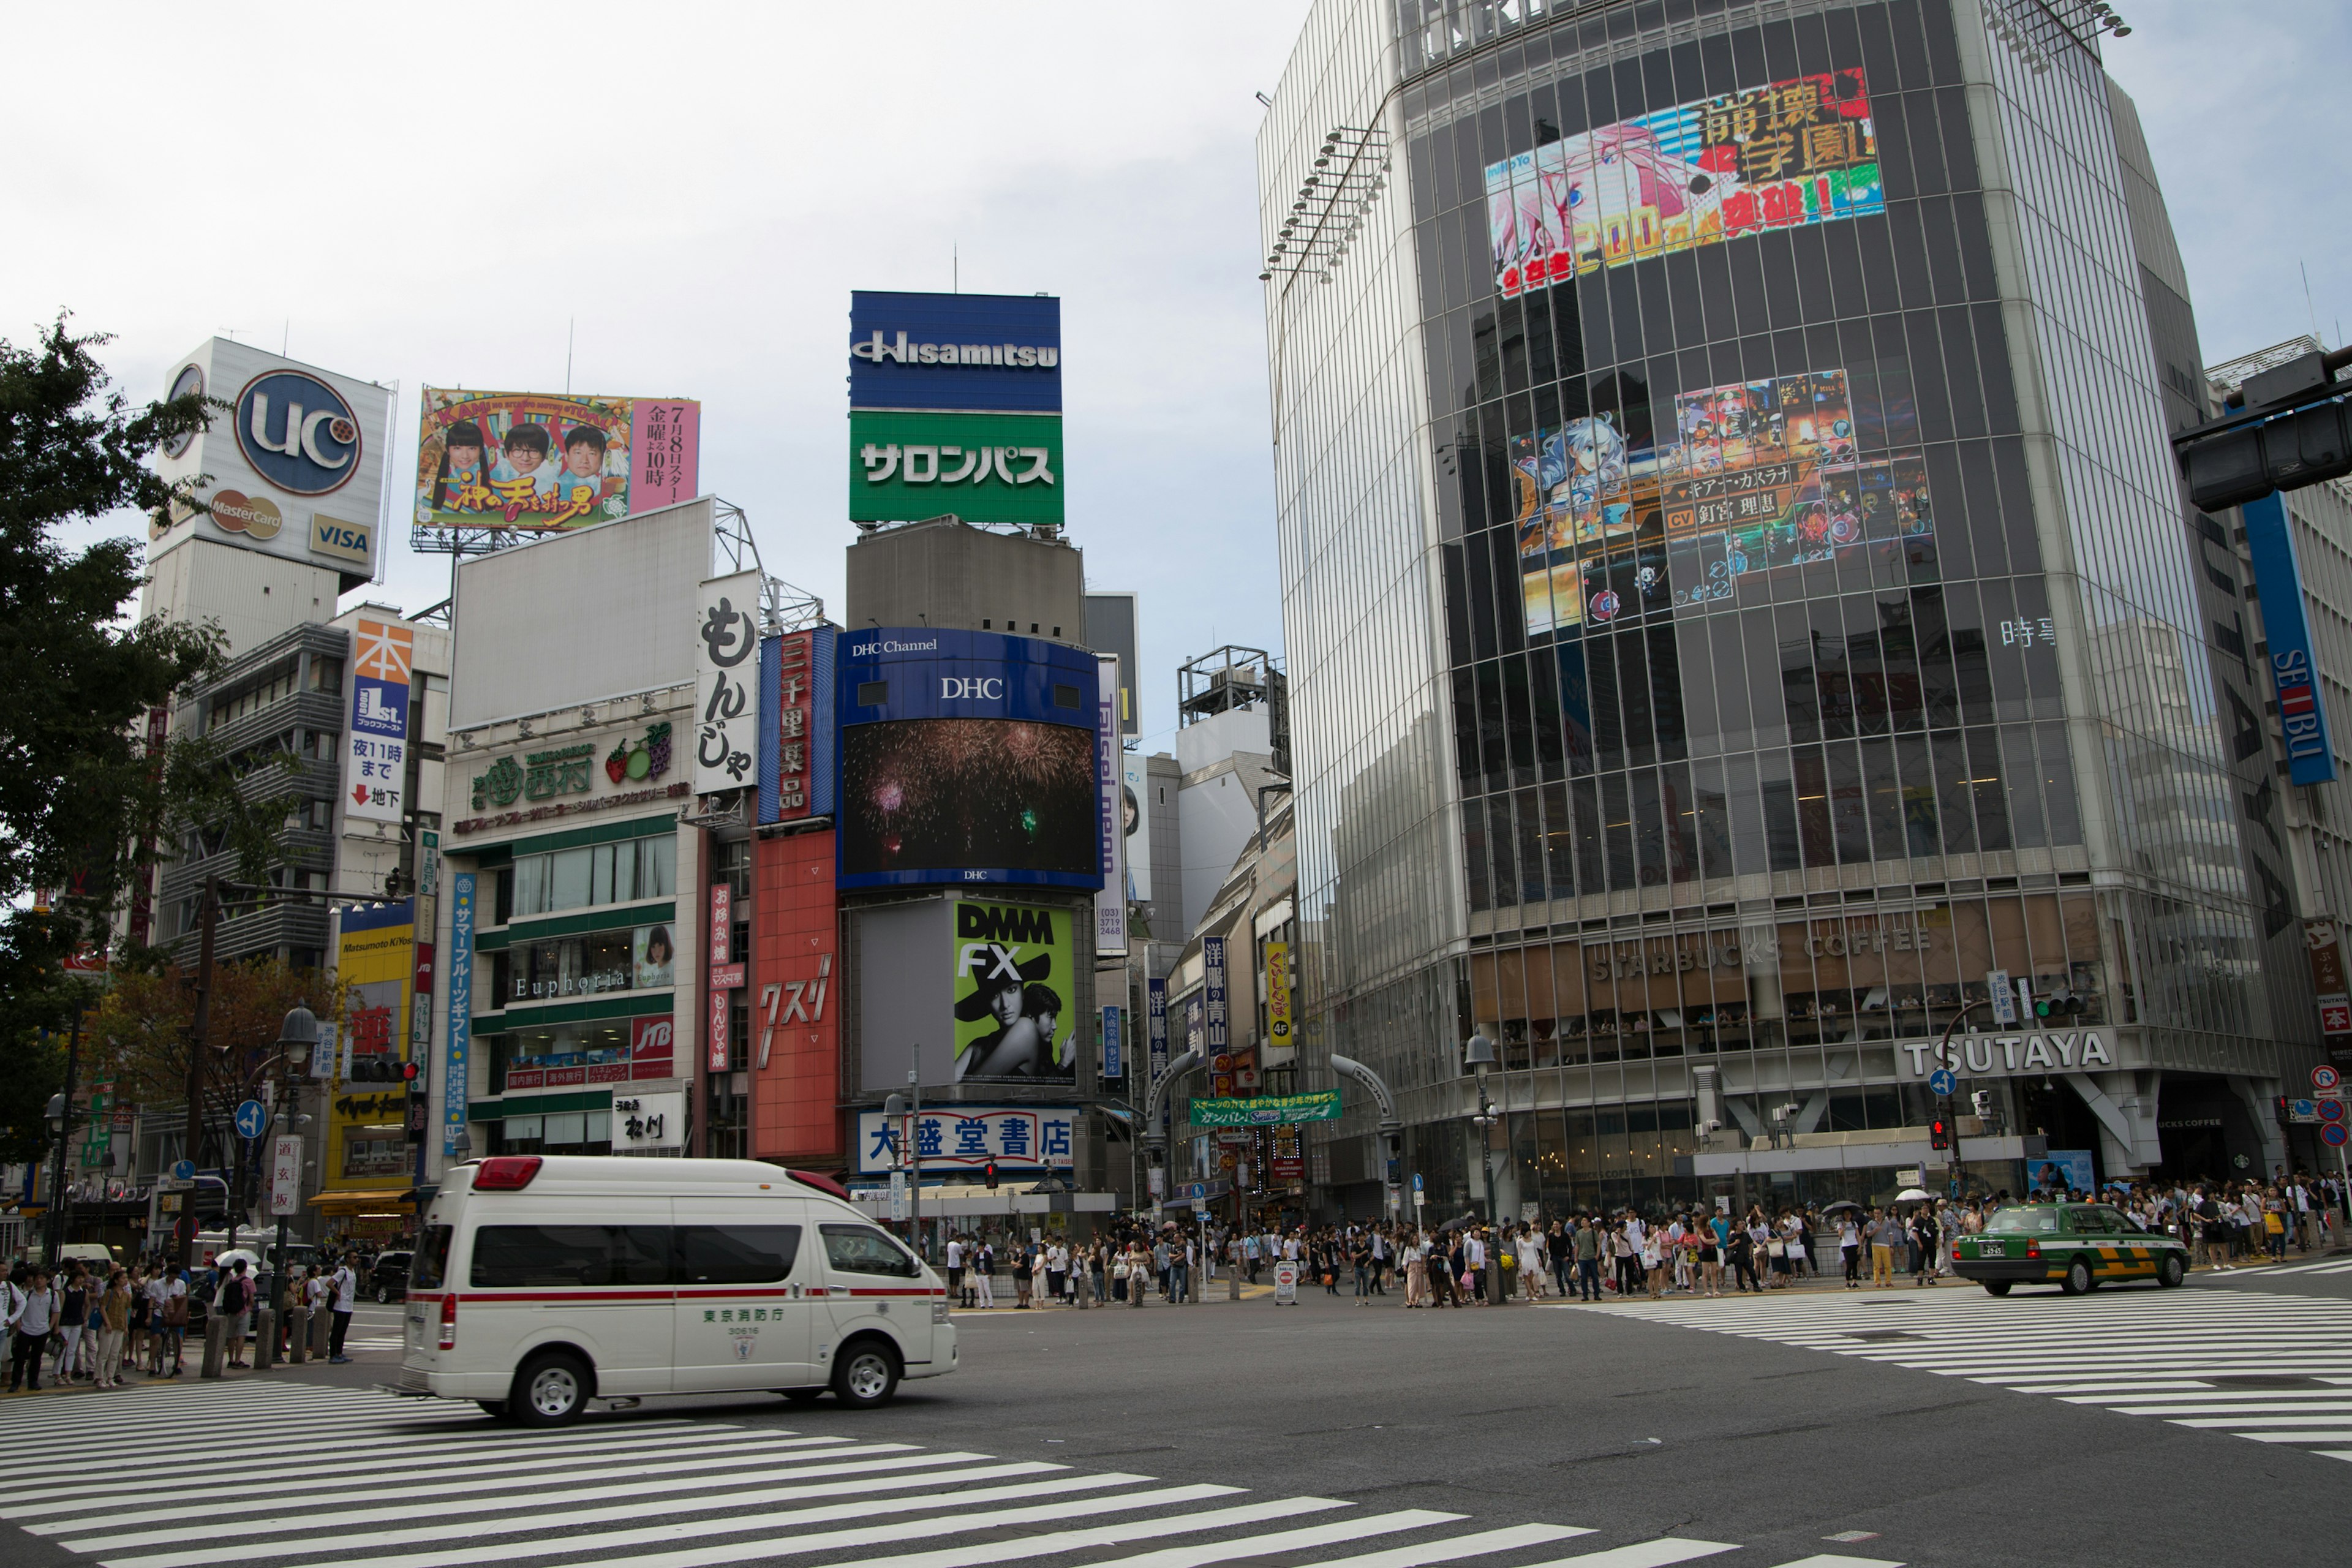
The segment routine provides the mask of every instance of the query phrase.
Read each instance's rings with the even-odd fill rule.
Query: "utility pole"
[[[190,1051],[185,1091],[186,1106],[184,1157],[194,1163],[198,1158],[203,1132],[203,1100],[205,1052],[209,1049],[210,994],[213,984],[218,917],[216,878],[206,878],[201,896],[200,937],[196,993],[189,1036]],[[195,1187],[183,1194],[184,1208],[175,1227],[180,1266],[193,1268],[196,1229]]]
[[[52,1268],[56,1268],[64,1237],[67,1155],[72,1131],[72,1110],[78,1071],[79,1042],[82,1026],[82,1011],[78,1005],[71,1026],[57,1137],[58,1141],[47,1226],[48,1234],[44,1255]]]

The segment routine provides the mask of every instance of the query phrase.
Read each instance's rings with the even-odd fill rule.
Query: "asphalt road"
[[[1455,1561],[1469,1568],[1630,1568],[1696,1559],[1730,1564],[2341,1563],[2352,1457],[2352,1271],[2320,1267],[2199,1277],[2183,1291],[2108,1289],[2083,1300],[2025,1292],[1999,1302],[1970,1288],[1786,1294],[1698,1302],[1418,1311],[1324,1296],[1086,1311],[959,1313],[964,1367],[873,1414],[717,1395],[592,1416],[552,1463],[467,1407],[384,1401],[362,1392],[394,1366],[395,1309],[364,1308],[355,1324],[356,1365],[0,1403],[0,1565],[329,1563],[407,1568],[463,1562],[608,1563],[669,1568],[756,1561],[935,1568],[1038,1558],[1114,1568],[1191,1568],[1212,1562],[1389,1568]],[[204,1485],[189,1486],[171,1434],[194,1423]],[[222,1429],[280,1446],[236,1463]],[[858,1451],[816,1469],[828,1446]]]

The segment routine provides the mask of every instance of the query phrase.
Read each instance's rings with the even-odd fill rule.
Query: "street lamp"
[[[1487,1095],[1486,1079],[1498,1060],[1493,1042],[1481,1032],[1475,1032],[1465,1047],[1463,1064],[1475,1073],[1479,1109],[1471,1120],[1478,1131],[1482,1171],[1485,1178],[1486,1216],[1490,1224],[1495,1222],[1495,1177],[1492,1166],[1490,1129],[1500,1117]]]

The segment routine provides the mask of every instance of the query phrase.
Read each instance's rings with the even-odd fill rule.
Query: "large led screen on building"
[[[424,389],[413,517],[418,534],[493,526],[540,532],[582,527],[688,500],[698,493],[699,403],[688,400]]]
[[[1593,270],[1748,234],[1882,212],[1885,209],[1874,132],[1861,68],[1787,79],[1664,110],[1549,142],[1486,168],[1485,177],[1492,254],[1497,287],[1507,299]]]
[[[1094,655],[1054,641],[994,634],[899,628],[845,635],[838,643],[840,881],[843,887],[991,883],[1047,885],[1097,891],[1104,881],[1096,739],[1098,680]]]
[[[1673,400],[1673,426],[1662,437],[1628,438],[1615,415],[1596,416],[1514,440],[1511,456],[1517,493],[1517,525],[1528,630],[1532,635],[1734,598],[1743,577],[1869,548],[1899,549],[1933,533],[1933,509],[1909,397],[1856,392],[1846,369],[1830,369],[1683,392]]]

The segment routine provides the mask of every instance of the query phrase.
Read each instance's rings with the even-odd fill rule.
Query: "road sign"
[[[274,1140],[268,1194],[268,1212],[274,1215],[291,1215],[300,1211],[300,1175],[302,1163],[303,1140],[298,1135],[280,1135]]]
[[[2347,1125],[2340,1121],[2323,1124],[2320,1134],[2323,1142],[2332,1147],[2343,1147],[2347,1142]]]
[[[894,1169],[890,1173],[890,1219],[895,1222],[903,1222],[908,1218],[910,1206],[907,1181],[907,1172]]]
[[[1276,1262],[1275,1272],[1275,1289],[1274,1300],[1277,1304],[1286,1303],[1296,1304],[1300,1265],[1295,1259]]]
[[[1928,1084],[1932,1093],[1940,1098],[1948,1098],[1954,1094],[1958,1081],[1955,1074],[1946,1068],[1939,1068],[1929,1076]]]
[[[2323,1093],[2336,1089],[2341,1081],[2341,1076],[2336,1068],[2324,1064],[2312,1068],[2310,1076],[2313,1087]]]
[[[258,1100],[248,1100],[238,1106],[234,1115],[234,1124],[239,1135],[249,1139],[258,1137],[267,1126],[268,1115],[266,1107]]]
[[[1412,1189],[1416,1194],[1420,1194],[1423,1188],[1423,1179],[1421,1173],[1415,1173],[1412,1178]]]
[[[2344,1102],[2339,1100],[2326,1099],[2316,1101],[2316,1113],[2323,1123],[2336,1123],[2343,1121],[2346,1113]]]
[[[1995,1024],[2003,1027],[2013,1027],[2018,1022],[2017,1002],[2009,972],[2001,969],[1987,972],[1986,982]]]
[[[2289,1121],[2295,1122],[2310,1122],[2317,1118],[2316,1101],[2308,1098],[2297,1098],[2288,1100]]]
[[[194,1161],[184,1159],[175,1163],[172,1169],[172,1175],[174,1180],[182,1182],[192,1182],[196,1173],[196,1167]]]

